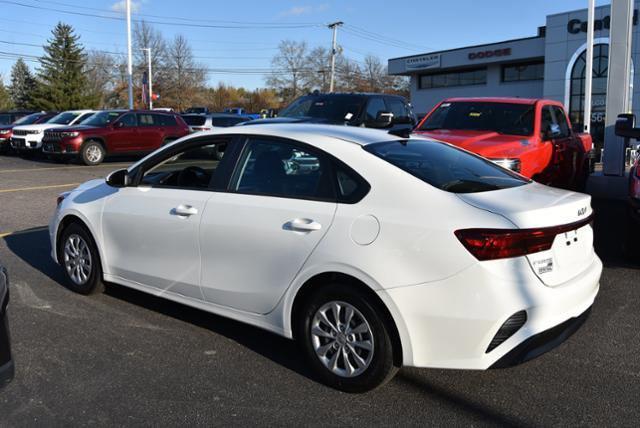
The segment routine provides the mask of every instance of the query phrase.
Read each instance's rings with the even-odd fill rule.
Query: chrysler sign
[[[412,57],[405,60],[405,64],[406,70],[420,70],[436,68],[440,68],[441,64],[440,59],[440,54],[431,54],[429,55],[424,55],[416,57]]]

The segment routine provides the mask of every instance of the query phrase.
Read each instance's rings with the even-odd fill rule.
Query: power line
[[[185,27],[202,28],[240,29],[300,29],[305,28],[320,27],[320,24],[250,24],[202,24],[164,21],[150,20],[144,20],[145,22],[158,25],[164,25]],[[72,15],[97,18],[118,21],[125,21],[123,17],[117,16],[99,15],[97,14],[66,10],[23,3],[18,1],[8,0],[0,0],[0,3],[24,7],[33,9],[44,10]],[[131,20],[139,23],[143,20]]]
[[[283,23],[271,22],[261,21],[263,22],[247,21],[223,20],[199,19],[173,16],[132,13],[137,16],[161,19],[172,19],[189,22],[219,23],[241,25],[283,25]],[[117,11],[94,8],[73,4],[48,0],[31,0],[40,3],[45,3],[83,9],[109,13],[117,15],[121,13]],[[322,25],[321,23],[305,22],[298,22],[294,23],[288,23],[284,25],[301,25],[318,26]]]

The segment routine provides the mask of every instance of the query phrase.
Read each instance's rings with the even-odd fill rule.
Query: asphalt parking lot
[[[82,297],[65,289],[61,272],[49,257],[50,248],[46,227],[54,207],[57,194],[91,178],[100,177],[128,163],[119,159],[93,168],[0,156],[0,260],[9,270],[11,281],[10,319],[17,373],[14,382],[0,392],[0,426],[141,425],[472,425],[554,426],[603,425],[638,426],[640,419],[640,263],[623,254],[622,240],[626,232],[623,204],[596,201],[596,249],[605,263],[600,292],[587,323],[569,340],[553,351],[516,368],[487,371],[450,371],[430,369],[404,369],[385,387],[367,394],[351,395],[331,390],[316,382],[300,358],[294,343],[264,331],[110,284],[105,295]]]

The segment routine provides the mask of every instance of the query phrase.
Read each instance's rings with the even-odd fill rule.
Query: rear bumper
[[[571,318],[563,323],[535,335],[526,340],[517,346],[493,364],[490,368],[504,368],[514,366],[525,362],[535,358],[549,351],[558,346],[579,329],[589,316],[591,311],[591,307],[577,317]]]
[[[511,352],[531,358],[542,349],[538,342],[544,338],[556,345],[556,340],[564,340],[568,335],[555,335],[549,339],[548,334],[540,336],[543,332],[565,330],[572,319],[579,318],[592,306],[599,289],[599,281],[602,270],[602,263],[594,253],[592,260],[582,273],[565,283],[555,287],[548,287],[537,278],[524,257],[479,263],[449,278],[436,282],[397,288],[382,291],[392,303],[388,306],[399,328],[403,345],[403,362],[406,366],[460,369],[486,369],[491,367]],[[502,328],[514,315],[526,311],[526,321],[516,330],[503,337],[497,346],[489,347],[493,340],[503,332]]]

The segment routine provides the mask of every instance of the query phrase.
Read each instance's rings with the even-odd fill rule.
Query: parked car
[[[42,141],[45,130],[55,128],[62,128],[66,126],[71,126],[82,122],[93,115],[96,112],[92,110],[75,110],[60,113],[44,123],[17,126],[13,128],[13,133],[10,146],[21,154],[31,154],[39,152],[42,148]]]
[[[211,113],[206,115],[200,114],[188,114],[182,115],[182,117],[189,127],[190,132],[194,132],[207,131],[219,127],[226,127],[233,126],[239,123],[251,120],[253,119],[248,116],[224,113]]]
[[[395,132],[404,132],[409,133],[416,123],[412,108],[402,96],[368,93],[313,93],[298,98],[279,113],[279,117],[273,118],[258,119],[245,123],[249,125],[283,123],[310,123],[361,126],[388,130]]]
[[[390,379],[399,366],[482,369],[516,363],[536,356],[561,342],[583,322],[598,292],[602,264],[593,250],[591,196],[543,186],[453,145],[418,137],[409,139],[357,127],[288,124],[232,127],[197,134],[156,151],[127,169],[115,171],[104,180],[93,180],[60,197],[49,228],[54,260],[61,265],[70,289],[86,295],[101,290],[106,280],[250,324],[300,341],[309,364],[321,380],[338,389],[352,392],[369,390]],[[225,146],[223,159],[216,160],[218,146]]]
[[[53,129],[49,130],[44,133],[43,153],[56,159],[76,159],[88,166],[98,165],[109,155],[118,155],[148,153],[189,133],[189,128],[178,114],[158,111],[146,111],[111,110],[98,113],[80,125]]]
[[[7,272],[5,268],[0,265],[0,389],[12,380],[14,375],[14,365],[11,353],[11,349],[9,329],[7,314],[7,309],[9,301],[9,284]]]
[[[0,112],[0,125],[9,125],[13,123],[17,120],[24,116],[34,113],[34,111],[26,110],[15,110],[13,111],[6,111]]]
[[[209,113],[209,109],[206,107],[189,107],[191,108],[187,108],[184,112],[184,114],[207,114]]]
[[[561,103],[552,100],[512,98],[451,98],[443,101],[427,114],[415,129],[415,133],[453,144],[492,160],[498,164],[544,184],[571,189],[582,189],[592,169],[593,161],[592,140],[589,134],[575,133]]]
[[[10,142],[13,134],[12,133],[14,127],[24,125],[45,123],[58,113],[37,112],[39,113],[33,113],[18,119],[10,125],[4,125],[0,126],[0,153],[6,153],[11,149]]]
[[[237,115],[247,117],[249,121],[250,120],[253,119],[257,119],[261,117],[261,115],[256,113],[251,113],[247,112],[244,108],[238,107],[232,107],[230,108],[225,108],[223,112],[229,114]]]

